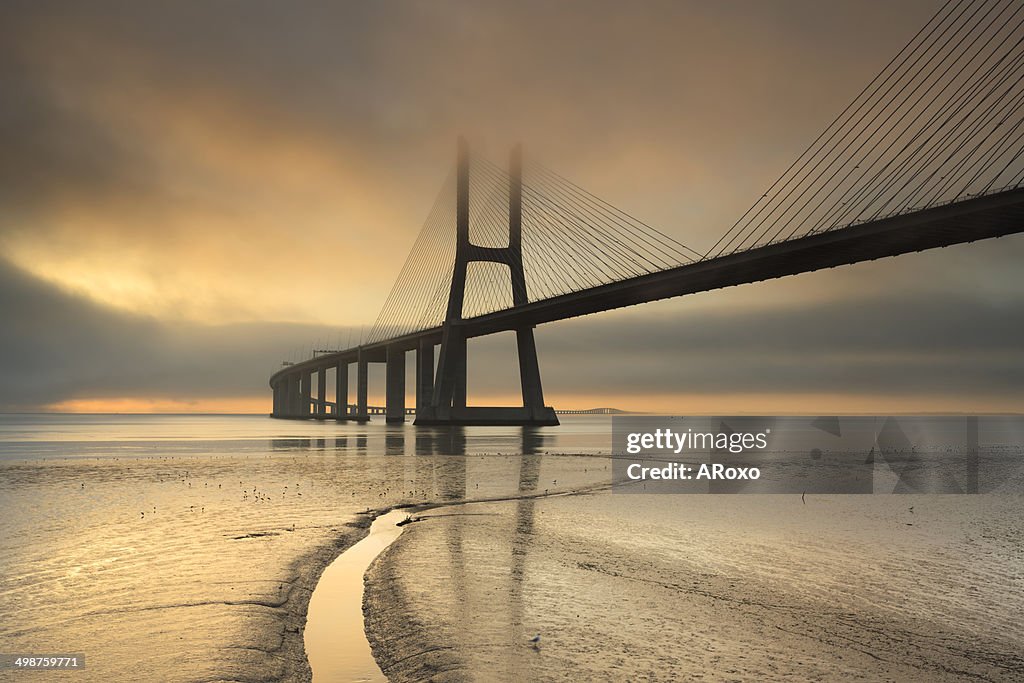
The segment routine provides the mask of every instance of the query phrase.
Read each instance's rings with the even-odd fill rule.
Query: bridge
[[[317,397],[310,397],[311,409],[308,418],[324,420],[336,419],[336,415],[358,415],[360,408],[357,404],[347,404],[340,412],[337,408],[337,402],[328,400],[322,401]],[[611,415],[628,414],[628,411],[606,407],[601,408],[579,409],[557,409],[553,412],[557,415]],[[363,408],[367,416],[382,415],[387,415],[387,406],[368,405]],[[405,407],[404,412],[405,416],[416,415],[416,409]]]
[[[365,421],[381,410],[367,405],[369,364],[386,366],[384,415],[388,422],[402,422],[413,413],[416,425],[556,425],[556,412],[545,403],[534,333],[535,326],[658,300],[1018,233],[1024,229],[1024,4],[1005,0],[949,0],[713,246],[699,252],[601,199],[514,149],[506,170],[477,155],[460,138],[454,171],[445,183],[367,340],[354,348],[333,351],[281,368],[270,377],[274,417]],[[467,340],[502,332],[516,335],[522,406],[488,407],[467,405]],[[414,353],[415,408],[406,408],[406,356]],[[349,367],[356,372],[356,401],[349,404]],[[333,395],[328,394],[328,375],[333,375]]]

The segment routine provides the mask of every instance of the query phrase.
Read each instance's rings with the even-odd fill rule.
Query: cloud
[[[454,135],[466,131],[500,157],[508,140],[523,139],[535,155],[602,196],[697,248],[709,245],[931,13],[932,2],[882,3],[749,2],[697,3],[411,3],[399,4],[311,2],[37,3],[14,0],[0,7],[0,66],[3,78],[0,137],[6,160],[0,173],[0,248],[21,268],[123,310],[208,322],[283,320],[356,324],[372,321],[452,161]],[[362,292],[339,306],[339,292]]]
[[[1024,378],[1024,350],[1019,341],[1024,333],[1024,298],[995,302],[968,293],[944,298],[925,293],[843,300],[797,307],[680,313],[662,305],[664,316],[653,310],[628,317],[617,316],[585,318],[540,328],[538,339],[547,389],[607,395],[620,391],[631,394],[825,393],[859,395],[917,395],[923,397],[962,398],[965,410],[979,397],[1017,397]]]
[[[162,398],[187,401],[215,398],[246,398],[269,395],[267,379],[288,349],[295,349],[297,341],[347,339],[348,330],[307,325],[262,323],[215,325],[165,321],[111,309],[62,290],[0,260],[0,389],[0,410],[32,410],[75,399]]]

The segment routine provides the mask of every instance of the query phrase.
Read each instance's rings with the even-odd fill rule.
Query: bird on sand
[[[539,633],[530,638],[528,642],[535,646],[539,644],[541,637]]]

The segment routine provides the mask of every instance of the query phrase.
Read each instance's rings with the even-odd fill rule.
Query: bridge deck
[[[468,319],[462,323],[468,338],[625,307],[652,301],[888,257],[1012,234],[1024,231],[1024,188],[987,195],[713,258]],[[423,340],[440,343],[441,327],[434,327],[361,347],[364,356],[373,361],[382,360],[387,346],[412,350]],[[322,355],[278,370],[270,379],[272,386],[286,374],[332,366],[339,362],[355,362],[361,349],[353,348],[333,354]]]

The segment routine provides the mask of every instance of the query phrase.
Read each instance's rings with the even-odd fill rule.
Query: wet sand
[[[557,433],[524,430],[451,432],[352,425],[284,424],[264,419],[142,421],[105,419],[83,425],[62,422],[41,438],[38,424],[16,424],[0,444],[0,652],[84,653],[87,669],[36,675],[41,680],[112,681],[308,681],[302,630],[311,593],[325,567],[366,533],[371,517],[399,505],[431,506],[372,564],[366,576],[365,627],[377,661],[391,680],[836,680],[1024,680],[1024,496],[823,496],[761,495],[551,495],[608,484],[607,422],[567,422]],[[540,632],[539,649],[527,642]]]
[[[600,494],[448,507],[413,525],[370,567],[366,590],[367,632],[378,662],[390,681],[738,680],[1024,681],[1024,499],[1020,496],[808,496],[806,504],[790,495],[688,496]],[[527,640],[540,633],[539,648]]]
[[[109,440],[105,433],[93,441],[2,444],[0,459],[0,610],[0,652],[84,653],[85,670],[37,674],[40,680],[72,678],[77,681],[309,681],[302,634],[309,598],[324,567],[364,535],[374,514],[399,504],[448,502],[516,493],[520,456],[495,455],[523,449],[523,434],[507,434],[507,445],[489,433],[476,442],[472,430],[453,444],[450,434],[405,428],[272,424],[254,421],[256,428],[327,434],[325,438],[234,439],[234,431],[248,433],[252,424],[231,422],[232,439]],[[544,470],[564,484],[602,479],[591,457],[538,456]],[[200,428],[189,424],[181,430],[192,435]]]
[[[187,462],[133,461],[131,486],[120,480],[125,463],[106,460],[52,461],[4,466],[5,487],[0,504],[6,510],[19,510],[17,523],[5,526],[0,608],[5,617],[0,639],[6,652],[70,651],[86,654],[87,669],[68,673],[78,680],[308,680],[301,633],[308,598],[324,565],[364,535],[370,518],[350,511],[337,514],[330,493],[318,494],[310,463],[191,458]],[[307,488],[304,496],[282,494],[285,486]]]

